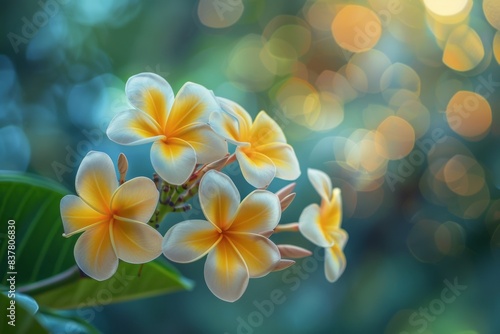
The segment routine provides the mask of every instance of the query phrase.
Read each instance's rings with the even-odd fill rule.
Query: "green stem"
[[[66,284],[72,282],[81,278],[80,270],[79,270],[78,266],[74,265],[67,270],[61,273],[43,280],[19,287],[18,291],[22,293],[28,294],[32,295],[39,294],[52,289]]]
[[[169,191],[160,195],[162,199],[169,199],[169,201],[159,201],[155,215],[157,215],[155,219],[149,222],[151,226],[155,227],[162,223],[167,214],[174,212],[184,212],[192,208],[185,204],[198,193],[200,179],[190,180],[183,185],[178,186],[168,185],[164,180],[160,188],[163,189],[164,184],[169,186]],[[236,155],[232,154],[221,169],[236,161]]]

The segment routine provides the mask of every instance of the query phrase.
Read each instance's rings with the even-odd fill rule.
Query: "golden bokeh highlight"
[[[411,152],[415,144],[415,133],[413,128],[407,121],[400,117],[396,116],[389,116],[379,125],[376,131],[375,139],[378,144],[376,147],[380,155],[390,160],[398,160],[403,158]]]
[[[401,6],[402,10],[401,15],[398,15],[397,18],[399,20],[405,25],[413,29],[414,32],[419,31],[417,32],[422,32],[425,28],[425,18],[426,12],[425,8],[420,1],[406,0],[402,0]]]
[[[294,16],[281,15],[276,17],[269,22],[264,29],[262,36],[269,43],[275,43],[280,47],[272,48],[272,54],[279,58],[285,58],[296,59],[309,51],[311,44],[311,34],[309,26],[306,21]]]
[[[428,13],[437,21],[447,24],[452,24],[460,22],[467,18],[473,6],[473,0],[423,0],[423,1]]]
[[[443,170],[444,180],[449,189],[458,195],[463,196],[470,196],[479,192],[485,186],[484,172],[482,168],[475,159],[464,155],[454,155],[445,165]]]
[[[329,0],[318,0],[314,1],[311,1],[306,4],[304,8],[304,15],[308,23],[315,29],[322,31],[330,31],[335,12],[335,8],[339,6],[336,5]]]
[[[393,94],[390,98],[388,102],[388,104],[391,108],[395,109],[399,109],[401,106],[410,101],[420,101],[420,100],[419,96],[414,93],[410,91],[405,89],[401,89]]]
[[[275,76],[270,69],[277,67],[272,58],[266,57],[264,49],[264,45],[259,35],[247,35],[236,44],[229,56],[226,72],[229,79],[232,83],[244,90],[251,91],[262,91],[267,89],[273,84]]]
[[[459,91],[450,100],[446,109],[446,116],[448,124],[453,131],[465,138],[471,140],[477,140],[481,139],[489,132],[492,122],[492,111],[489,103],[484,97],[476,93],[469,91]]]
[[[409,99],[404,102],[400,106],[396,113],[396,115],[407,121],[413,128],[415,132],[415,138],[417,139],[423,137],[430,128],[431,119],[429,110],[418,100],[413,99]]]
[[[454,70],[462,72],[470,71],[480,64],[485,56],[485,50],[481,39],[476,31],[470,27],[464,24],[457,27],[450,34],[444,48],[442,61],[445,65]]]
[[[281,76],[292,73],[300,57],[306,54],[310,50],[311,46],[312,37],[309,25],[304,20],[294,16],[281,15],[272,19],[265,27],[262,36],[265,47],[265,56],[270,58],[274,66],[268,69],[274,74]]]
[[[375,139],[376,135],[375,131],[370,131],[363,129],[358,129],[352,133],[346,142],[345,151],[346,162],[348,166],[364,174],[368,174],[370,179],[374,179],[382,177],[385,172],[387,164],[387,160],[379,154],[379,148],[377,147],[379,144]]]
[[[344,104],[350,102],[354,100],[359,96],[358,92],[354,89],[346,78],[341,73],[328,70],[323,70],[316,80],[315,86],[322,91],[330,92],[338,97]]]
[[[358,91],[372,94],[381,92],[381,79],[384,73],[391,65],[390,59],[382,52],[378,50],[373,49],[366,52],[354,54],[350,59],[345,69],[346,77],[351,85]]]
[[[413,68],[401,63],[394,63],[385,70],[380,79],[380,87],[383,97],[388,101],[398,92],[403,89],[408,91],[420,97],[421,85],[420,77]]]
[[[200,0],[197,10],[198,16],[202,24],[208,27],[213,28],[225,28],[229,27],[233,25],[240,19],[242,15],[244,10],[244,6],[243,1],[239,1],[228,3],[224,3],[214,4],[214,0]]]
[[[307,126],[311,123],[318,117],[318,111],[321,107],[320,96],[316,88],[307,81],[296,77],[292,77],[284,82],[279,88],[276,94],[276,99],[280,106],[280,108],[285,116],[295,122],[301,125]]]
[[[356,129],[346,137],[340,136],[334,137],[333,146],[334,159],[331,164],[339,167],[338,174],[348,178],[353,186],[358,191],[369,192],[380,188],[384,182],[384,176],[387,171],[387,160],[379,154],[376,148],[378,144],[375,140],[375,132],[365,129]]]
[[[493,42],[493,52],[496,60],[499,65],[500,63],[500,31],[497,31],[495,34]]]
[[[483,0],[483,11],[485,16],[487,20],[490,24],[492,26],[496,29],[500,31],[500,2],[497,0]]]
[[[421,179],[419,184],[421,193],[427,200],[434,204],[446,207],[450,213],[465,219],[476,219],[482,215],[488,207],[490,202],[490,192],[485,180],[485,174],[481,165],[479,165],[469,149],[459,140],[453,137],[446,137],[446,140],[441,143],[428,153],[428,167]]]
[[[339,11],[332,22],[331,29],[334,39],[339,46],[351,52],[363,52],[372,49],[378,42],[382,33],[382,27],[380,19],[373,11],[366,7],[357,5],[347,5]]]
[[[334,94],[327,91],[319,91],[319,99],[320,105],[318,109],[311,115],[314,117],[310,117],[307,124],[310,129],[318,131],[322,131],[329,130],[335,128],[343,122],[344,116],[344,109],[342,101],[338,96]]]

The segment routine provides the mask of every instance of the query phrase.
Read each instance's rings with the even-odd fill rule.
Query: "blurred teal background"
[[[301,161],[302,176],[297,180],[297,198],[283,216],[282,223],[296,222],[304,206],[320,200],[306,178],[308,166],[326,171],[343,193],[344,211],[343,227],[351,236],[346,246],[347,270],[334,285],[325,280],[320,249],[313,258],[298,261],[297,269],[274,273],[251,282],[243,298],[232,304],[220,301],[209,292],[203,280],[203,261],[177,267],[183,275],[197,281],[193,291],[74,312],[105,333],[500,333],[500,204],[499,97],[500,77],[499,64],[500,46],[492,43],[499,34],[485,18],[482,1],[475,1],[465,17],[447,22],[431,16],[421,0],[400,0],[398,9],[390,13],[390,0],[355,1],[225,0],[180,1],[100,0],[3,2],[0,21],[0,170],[26,171],[50,178],[74,191],[74,177],[81,158],[90,150],[104,151],[116,159],[121,151],[129,158],[129,177],[152,175],[148,146],[126,147],[111,142],[104,133],[111,117],[128,106],[123,88],[128,77],[141,72],[154,72],[166,78],[176,91],[187,81],[199,82],[219,95],[237,101],[254,116],[263,109],[276,117]],[[338,46],[339,32],[331,31],[332,21],[347,3],[367,7],[381,19],[378,26],[366,32],[374,43],[358,55]],[[458,90],[476,91],[488,101],[457,126],[445,114],[450,100]],[[315,247],[299,235],[283,234],[272,237],[278,243],[293,243],[315,251]],[[173,223],[202,215],[195,202],[193,211],[166,217],[168,222],[160,228],[163,234]],[[227,170],[244,196],[252,190],[235,168]],[[452,35],[462,23],[476,31],[480,41],[470,32]],[[262,302],[281,292],[280,305]],[[276,179],[269,189],[276,191],[287,183]],[[461,287],[453,294],[448,285],[458,282]],[[353,17],[370,29],[369,20]]]

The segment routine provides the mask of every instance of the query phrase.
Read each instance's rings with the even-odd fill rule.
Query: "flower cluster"
[[[119,259],[129,263],[146,263],[163,254],[171,261],[182,263],[192,262],[206,256],[204,275],[208,288],[220,299],[231,302],[241,298],[251,278],[262,277],[273,271],[282,270],[295,263],[292,259],[311,255],[310,251],[294,245],[276,245],[270,238],[273,233],[285,231],[299,231],[313,243],[325,249],[325,271],[327,279],[333,283],[344,271],[346,261],[343,251],[348,235],[341,227],[341,201],[339,188],[332,189],[331,181],[325,173],[312,169],[308,170],[309,179],[322,198],[321,206],[311,204],[305,208],[297,223],[280,224],[281,214],[295,198],[293,183],[274,194],[266,189],[275,177],[285,180],[295,180],[301,175],[299,163],[293,148],[287,142],[283,131],[266,112],[261,111],[253,121],[249,113],[233,101],[218,97],[201,85],[186,82],[175,97],[171,87],[163,78],[151,73],[143,73],[129,78],[125,88],[131,107],[116,115],[109,125],[107,135],[114,142],[125,145],[151,144],[151,163],[157,174],[151,179],[140,177],[125,181],[129,161],[121,154],[118,162],[119,180],[110,156],[100,152],[89,152],[80,165],[76,177],[76,191],[79,196],[69,195],[61,200],[61,213],[65,238],[83,231],[75,246],[74,253],[77,264],[86,275],[97,280],[105,280],[116,272]],[[157,229],[168,213],[189,210],[188,201],[197,194],[205,219],[187,220],[172,226],[163,237]],[[237,161],[247,183],[257,188],[242,200],[235,184],[222,170],[226,165]],[[232,154],[228,152],[228,142],[237,146]]]

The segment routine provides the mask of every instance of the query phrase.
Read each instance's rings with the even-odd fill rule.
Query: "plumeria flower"
[[[325,273],[327,280],[333,283],[341,276],[345,269],[346,265],[346,260],[343,249],[348,239],[348,235],[346,231],[341,228],[342,214],[342,208],[341,193],[339,188],[332,189],[330,178],[324,172],[313,169],[308,169],[308,177],[313,186],[321,197],[321,206],[314,204],[307,206],[303,211],[299,218],[299,230],[305,237],[318,246],[325,248]]]
[[[153,167],[160,177],[169,183],[175,185],[183,184],[193,172],[196,164],[203,164],[212,162],[223,157],[227,152],[227,143],[219,136],[212,131],[208,124],[210,114],[221,110],[213,94],[201,85],[188,82],[179,91],[175,99],[171,86],[161,77],[152,73],[141,73],[130,78],[127,82],[125,89],[129,101],[134,108],[119,113],[111,122],[107,130],[108,138],[117,143],[127,145],[136,145],[153,142],[150,155]]]
[[[264,110],[259,113],[253,122],[249,114],[239,105],[232,101],[222,98],[217,98],[225,113],[213,113],[210,118],[210,124],[214,130],[229,142],[237,145],[235,153],[244,177],[250,184],[257,188],[263,188],[270,184],[274,177],[286,180],[294,180],[300,176],[300,167],[293,148],[287,144],[285,136],[282,130],[274,120]]]
[[[201,181],[199,191],[200,205],[207,220],[189,220],[174,225],[166,234],[163,241],[163,252],[166,257],[174,262],[185,263],[192,262],[199,259],[208,254],[205,265],[204,274],[208,288],[220,299],[231,302],[235,301],[240,298],[246,289],[249,278],[262,277],[272,271],[280,260],[280,253],[276,245],[261,234],[274,229],[280,220],[281,212],[279,199],[275,194],[262,190],[256,190],[249,194],[240,204],[240,195],[234,184],[228,176],[217,171],[211,170],[205,174]]]
[[[62,198],[60,205],[61,214],[64,230],[63,236],[68,237],[84,231],[75,244],[74,253],[77,264],[85,274],[99,281],[107,279],[115,273],[120,259],[126,262],[136,264],[149,262],[161,254],[162,235],[147,224],[155,210],[159,195],[154,183],[150,179],[143,177],[138,177],[126,182],[119,186],[113,163],[109,156],[105,153],[92,151],[83,159],[76,176],[76,191],[79,196],[69,195]]]

